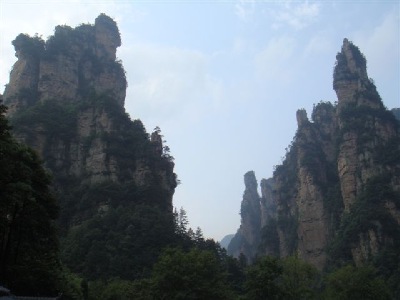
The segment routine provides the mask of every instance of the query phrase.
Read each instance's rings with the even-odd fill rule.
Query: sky
[[[126,0],[94,1],[86,0],[40,1],[0,0],[0,94],[9,80],[9,73],[16,59],[11,41],[20,33],[39,34],[44,39],[53,34],[55,25],[77,26],[83,23],[92,23],[101,12],[107,14],[118,23],[123,45],[117,50],[117,57],[122,60],[127,75],[128,85],[125,107],[132,119],[141,119],[149,133],[158,125],[175,159],[175,171],[181,181],[174,194],[174,206],[185,209],[192,228],[200,227],[206,237],[220,240],[227,234],[235,233],[240,225],[240,205],[244,189],[243,174],[253,169],[258,180],[271,177],[275,166],[281,163],[286,148],[291,142],[297,129],[296,111],[304,107],[310,116],[314,104],[322,100],[334,102],[337,98],[332,88],[332,77],[336,54],[341,48],[343,39],[348,38],[366,55],[369,78],[373,78],[384,103],[389,109],[400,106],[400,1],[215,1],[184,1],[174,0],[130,1]]]

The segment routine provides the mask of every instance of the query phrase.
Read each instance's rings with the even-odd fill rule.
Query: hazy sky
[[[55,26],[63,24],[74,26],[84,23],[92,23],[100,13],[105,13],[117,21],[122,38],[122,45],[117,52],[118,58],[122,60],[127,74],[128,88],[125,107],[132,119],[141,119],[149,132],[159,125],[176,163],[175,171],[182,182],[175,191],[174,205],[186,209],[192,227],[202,227],[205,236],[219,240],[226,234],[235,233],[240,223],[239,209],[244,189],[243,174],[254,169],[258,180],[272,176],[273,166],[279,164],[296,131],[296,109],[305,108],[310,116],[313,104],[322,100],[337,101],[332,86],[332,76],[335,59],[345,37],[354,42],[367,57],[369,77],[373,78],[387,108],[400,107],[400,40],[399,1],[174,1],[91,1],[85,0],[41,1],[0,0],[0,94],[9,79],[9,72],[16,59],[11,41],[20,33],[39,34],[45,39],[52,34]]]

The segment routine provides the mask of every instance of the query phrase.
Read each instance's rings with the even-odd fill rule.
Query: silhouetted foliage
[[[55,199],[49,187],[51,181],[49,176],[42,166],[36,153],[28,147],[15,141],[11,136],[10,129],[4,116],[5,108],[0,102],[0,233],[0,281],[8,286],[14,293],[39,295],[53,295],[57,294],[60,266],[58,256],[58,242],[55,224],[58,213],[58,207]]]
[[[28,35],[20,33],[12,42],[12,44],[17,52],[23,53],[24,55],[31,56],[35,58],[40,58],[43,53],[45,49],[45,43],[43,39],[37,35],[33,36],[35,37],[31,37]]]
[[[254,264],[250,266],[247,270],[246,281],[245,280],[246,299],[252,300],[271,299],[284,299],[284,292],[281,286],[281,277],[283,272],[283,268],[279,260],[276,258],[266,256],[261,258]]]

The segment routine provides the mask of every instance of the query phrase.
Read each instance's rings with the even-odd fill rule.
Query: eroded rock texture
[[[298,130],[282,164],[276,167],[273,177],[273,192],[267,197],[273,199],[274,207],[260,207],[261,216],[269,215],[270,222],[262,222],[260,240],[256,245],[258,249],[247,250],[244,254],[256,253],[284,256],[295,254],[314,265],[321,270],[329,264],[335,264],[345,261],[353,261],[358,265],[377,257],[384,251],[399,253],[398,234],[400,226],[400,143],[399,122],[395,117],[396,110],[388,111],[384,106],[372,79],[368,78],[365,58],[358,48],[345,38],[341,51],[337,54],[333,80],[333,86],[337,96],[337,103],[322,102],[315,104],[310,121],[304,108],[297,111]],[[247,227],[250,222],[244,221],[242,215],[242,225],[238,232],[242,235],[241,240],[247,241],[246,231],[241,227]],[[242,248],[236,247],[236,252],[232,251],[236,256]]]
[[[92,206],[84,207],[79,203],[84,192],[105,183],[117,185],[128,194],[137,197],[131,201],[153,203],[172,213],[172,198],[176,184],[176,176],[173,172],[174,164],[171,156],[163,151],[162,139],[159,132],[154,132],[150,140],[140,120],[131,121],[124,108],[127,83],[124,70],[120,61],[116,60],[116,52],[121,43],[121,39],[117,25],[110,17],[102,14],[96,18],[94,25],[84,24],[74,28],[65,25],[56,27],[53,35],[45,42],[38,36],[30,37],[21,33],[13,42],[18,60],[14,65],[10,74],[10,80],[4,92],[4,102],[8,107],[8,116],[13,124],[16,137],[36,149],[44,160],[46,166],[53,174],[56,188],[65,200],[71,198],[72,203],[61,203],[82,217],[77,217],[68,210],[68,216],[62,216],[68,227],[97,212]],[[111,201],[99,198],[98,202],[93,206],[100,207]],[[92,212],[83,212],[86,208]]]

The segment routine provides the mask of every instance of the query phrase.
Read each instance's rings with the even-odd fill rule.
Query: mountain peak
[[[97,55],[101,57],[107,57],[113,60],[117,59],[116,58],[116,49],[121,46],[121,39],[118,27],[115,21],[110,17],[104,14],[100,14],[95,20],[95,34],[96,40],[99,45]]]
[[[244,181],[246,190],[257,190],[257,182],[254,171],[248,171],[244,176]]]
[[[367,69],[367,62],[364,56],[359,49],[359,48],[346,38],[345,38],[340,52],[336,56],[336,62],[333,77],[333,87],[337,95],[339,104],[342,105],[352,103],[358,106],[363,105],[369,106],[375,108],[382,108],[383,106],[381,99],[377,91],[373,80],[368,78]]]
[[[121,62],[116,60],[116,50],[121,44],[121,38],[117,25],[113,19],[101,13],[96,19],[94,24],[82,24],[74,28],[66,25],[55,26],[54,34],[45,41],[38,36],[31,37],[25,34],[18,35],[13,43],[18,59],[10,74],[10,81],[5,90],[4,95],[5,104],[9,107],[8,115],[10,116],[21,108],[27,108],[38,103],[42,103],[48,100],[60,102],[72,102],[76,103],[85,101],[95,94],[110,97],[123,109],[127,84],[124,70]]]
[[[345,38],[342,46],[341,51],[336,58],[337,58],[337,62],[336,69],[342,69],[342,71],[346,71],[348,74],[352,74],[354,77],[358,77],[360,79],[368,79],[367,72],[367,65],[366,60],[364,56],[361,52],[360,49],[351,42],[346,38]]]

